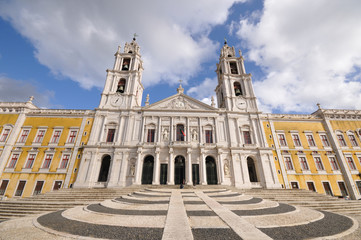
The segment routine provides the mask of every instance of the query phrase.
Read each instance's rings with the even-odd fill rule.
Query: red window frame
[[[309,135],[306,135],[307,140],[310,147],[315,147],[316,145],[312,135],[308,134]]]
[[[53,157],[53,154],[46,154],[46,155],[42,168],[46,168],[45,169],[49,168]]]
[[[37,135],[35,139],[35,143],[41,143],[45,134],[45,130],[39,130]]]
[[[206,143],[213,143],[213,131],[211,130],[205,130],[205,137]]]
[[[338,163],[337,165],[336,158],[334,157],[329,157],[332,169],[335,170],[339,170]]]
[[[324,170],[324,169],[321,158],[319,157],[314,157],[316,165],[317,170]]]
[[[155,139],[154,135],[155,137],[155,129],[148,129],[147,138],[147,142],[154,142],[154,137]]]
[[[61,130],[55,130],[52,138],[51,143],[58,143],[61,133]]]
[[[107,137],[106,142],[113,142],[114,141],[115,129],[108,129]]]
[[[358,144],[354,135],[348,135],[351,143],[353,147],[357,147],[358,145]]]
[[[69,138],[68,139],[68,143],[74,143],[76,138],[77,132],[76,130],[72,130],[74,131],[70,131]]]
[[[337,134],[337,137],[341,147],[343,147],[347,146],[347,145],[344,139],[342,134]]]
[[[3,133],[0,139],[0,142],[5,142],[10,132],[10,129],[4,129]]]
[[[33,164],[34,163],[36,154],[29,154],[25,167],[26,168],[32,168]]]
[[[353,161],[352,157],[346,157],[348,164],[351,170],[356,170],[356,167],[354,162]]]
[[[292,162],[290,157],[285,157],[286,169],[289,170],[294,170],[293,167]]]
[[[283,146],[287,146],[286,140],[285,139],[285,135],[283,134],[278,134],[279,138],[280,145]]]
[[[70,155],[68,154],[64,154],[62,158],[61,164],[60,165],[60,169],[66,169],[67,166],[70,158]]]
[[[25,129],[22,131],[22,133],[19,140],[20,143],[25,143],[26,140],[30,131],[31,130]]]
[[[302,146],[300,140],[299,136],[297,134],[293,134],[292,136],[295,146],[298,147]]]
[[[300,157],[300,161],[302,170],[309,170],[309,169],[306,158],[304,157]]]
[[[11,168],[15,168],[16,163],[19,157],[19,154],[13,154],[8,167]]]
[[[244,140],[245,144],[252,144],[251,135],[250,136],[250,131],[243,131]]]
[[[324,146],[329,147],[330,145],[328,141],[328,139],[326,135],[320,135],[321,139],[322,142]]]

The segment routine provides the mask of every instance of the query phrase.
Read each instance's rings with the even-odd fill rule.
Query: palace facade
[[[123,51],[118,47],[113,68],[108,70],[99,106],[94,110],[76,110],[40,109],[33,104],[31,97],[27,103],[0,102],[0,197],[25,197],[62,188],[73,188],[122,187],[134,184],[173,185],[181,184],[228,185],[240,188],[300,188],[338,196],[349,196],[354,199],[360,198],[361,186],[361,111],[324,109],[319,106],[317,111],[311,114],[262,114],[258,109],[252,83],[251,75],[246,73],[241,51],[237,57],[234,47],[223,44],[216,70],[219,82],[215,90],[218,106],[213,99],[211,106],[186,95],[180,84],[175,94],[151,105],[147,96],[143,107],[141,103],[144,88],[142,84],[143,64],[138,43],[134,40],[126,44]]]

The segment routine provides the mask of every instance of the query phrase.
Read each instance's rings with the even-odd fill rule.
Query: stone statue
[[[163,131],[163,140],[166,141],[168,140],[168,131],[169,130],[165,129]]]
[[[197,131],[194,129],[193,128],[192,135],[192,141],[197,141],[198,135]]]
[[[130,175],[133,176],[135,175],[135,163],[131,163],[130,170]]]

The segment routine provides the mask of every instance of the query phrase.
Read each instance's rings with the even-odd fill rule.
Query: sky
[[[42,108],[91,109],[97,108],[106,77],[106,69],[112,69],[114,62],[114,56],[119,44],[123,49],[125,42],[131,42],[134,32],[138,35],[137,39],[144,64],[143,80],[144,89],[142,105],[144,105],[146,95],[150,94],[150,104],[175,94],[180,79],[187,95],[209,104],[217,84],[215,69],[225,37],[229,45],[241,50],[244,58],[247,73],[251,73],[255,92],[260,110],[269,113],[311,113],[317,109],[316,103],[320,103],[322,108],[349,109],[361,109],[361,0],[300,0],[296,1],[282,0],[181,0],[138,0],[126,1],[112,0],[102,1],[92,0],[64,1],[48,0],[0,0],[0,101],[10,102],[14,101],[25,102],[31,96],[35,96],[33,103]]]

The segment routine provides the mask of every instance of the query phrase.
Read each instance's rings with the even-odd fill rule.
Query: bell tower
[[[245,70],[243,57],[241,51],[239,51],[239,57],[236,56],[234,47],[227,46],[227,41],[225,41],[223,47],[222,47],[220,56],[216,71],[218,79],[218,84],[215,90],[217,95],[218,105],[219,108],[225,108],[230,111],[247,112],[256,112],[258,111],[255,94],[254,93],[251,77],[251,74],[247,74]]]
[[[120,45],[115,55],[115,60],[113,69],[107,69],[107,75],[99,106],[100,109],[128,109],[138,107],[140,107],[144,88],[141,81],[142,80],[143,64],[140,53],[140,47],[136,41],[135,34],[131,43],[125,43],[123,54]]]

